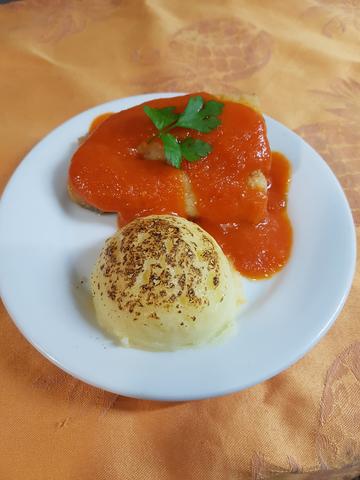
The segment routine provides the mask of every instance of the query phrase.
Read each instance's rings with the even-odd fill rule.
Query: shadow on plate
[[[94,328],[102,336],[103,336],[109,340],[115,341],[112,337],[104,332],[98,324],[96,318],[91,294],[90,277],[92,269],[103,246],[104,242],[102,241],[86,249],[80,255],[78,254],[72,261],[70,269],[70,278],[69,287],[76,307],[82,318]]]

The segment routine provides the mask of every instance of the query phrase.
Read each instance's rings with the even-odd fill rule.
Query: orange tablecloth
[[[186,1],[182,0],[29,0],[12,2],[0,6],[0,102],[2,113],[0,128],[0,185],[2,189],[25,153],[50,130],[76,113],[107,100],[143,92],[208,90],[222,93],[255,92],[259,97],[264,111],[304,136],[324,157],[340,179],[350,201],[359,234],[360,211],[360,3],[354,0],[255,1],[215,0]],[[293,367],[269,381],[243,392],[222,398],[188,403],[168,404],[128,399],[92,388],[70,377],[41,357],[18,332],[2,306],[0,312],[0,478],[6,480],[41,480],[196,479],[211,480],[287,478],[342,478],[360,473],[360,279],[357,275],[345,308],[335,325],[317,347]]]

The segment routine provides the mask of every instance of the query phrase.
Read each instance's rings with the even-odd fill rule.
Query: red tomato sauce
[[[266,217],[259,223],[244,222],[232,223],[221,223],[212,221],[209,217],[200,218],[197,222],[215,238],[222,248],[224,252],[232,261],[236,269],[245,276],[256,279],[265,278],[270,276],[282,269],[289,259],[292,243],[292,227],[286,210],[287,196],[290,174],[290,168],[288,160],[282,155],[278,153],[272,153],[272,166],[270,172],[270,186],[268,192],[269,199],[268,204],[268,211]]]
[[[266,127],[262,115],[250,107],[227,100],[221,116],[221,125],[207,134],[177,128],[171,131],[178,139],[190,136],[203,139],[212,145],[212,152],[206,157],[194,163],[183,161],[182,170],[175,169],[164,162],[144,159],[138,152],[136,147],[157,133],[149,118],[143,113],[143,104],[115,114],[105,114],[95,119],[90,128],[89,135],[73,156],[69,171],[69,185],[76,195],[91,206],[106,212],[117,212],[122,225],[139,216],[170,213],[187,217],[185,197],[184,174],[188,176],[196,201],[197,216],[195,220],[216,239],[239,272],[250,278],[265,278],[280,270],[286,263],[290,255],[292,240],[292,231],[286,208],[288,187],[291,173],[289,163],[285,157],[278,153],[271,153],[266,134]],[[184,111],[190,95],[173,98],[154,100],[146,103],[156,109],[174,105],[178,112]],[[264,190],[253,188],[249,182],[249,176],[258,170],[262,172],[267,181],[268,188]],[[205,101],[215,98],[205,93],[200,93]]]

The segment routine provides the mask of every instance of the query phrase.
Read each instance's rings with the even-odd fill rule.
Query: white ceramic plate
[[[0,287],[3,300],[12,318],[25,337],[46,357],[68,373],[88,383],[116,393],[140,398],[170,400],[186,400],[222,395],[254,385],[278,373],[298,360],[324,335],[340,312],[350,288],[355,264],[355,231],[348,203],[337,180],[321,157],[297,135],[271,118],[266,118],[271,148],[284,153],[292,162],[293,174],[289,197],[289,213],[294,227],[294,245],[290,262],[284,270],[269,281],[245,282],[247,303],[238,317],[238,335],[221,344],[168,353],[149,352],[115,346],[96,326],[87,284],[87,278],[104,240],[115,232],[116,219],[113,215],[99,216],[74,204],[69,200],[66,189],[68,163],[79,137],[85,134],[93,118],[102,113],[121,110],[154,98],[177,95],[168,93],[137,96],[103,104],[74,117],[45,137],[24,159],[14,174],[3,195],[0,211]]]

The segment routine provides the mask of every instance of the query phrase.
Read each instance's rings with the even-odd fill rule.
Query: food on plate
[[[253,176],[259,174],[263,176],[270,170],[270,151],[266,135],[265,123],[260,113],[244,104],[228,101],[225,106],[207,94],[155,100],[144,106],[140,105],[105,118],[81,145],[72,158],[69,175],[69,189],[74,198],[102,212],[118,212],[126,220],[149,213],[161,214],[166,211],[185,216],[191,216],[186,200],[189,182],[200,217],[212,206],[214,193],[222,195],[221,200],[228,202],[225,213],[220,209],[216,209],[215,216],[221,220],[246,220],[257,221],[263,218],[266,210],[266,191],[254,187]],[[176,118],[173,108],[186,111],[186,106],[192,103],[193,98],[205,103],[203,110],[209,108],[219,114],[209,117],[213,122],[203,124],[196,118],[191,117],[187,124],[202,129],[189,136],[190,129],[178,126],[172,129],[173,135],[168,133],[167,118],[153,121],[158,125],[165,124],[165,128],[158,130],[160,137],[154,138],[154,126],[148,117],[159,111],[169,110],[169,121]],[[164,142],[166,146],[174,138],[181,140],[182,151],[189,150],[189,141],[193,140],[205,152],[207,167],[192,160],[188,153],[189,162],[182,162],[182,170],[173,168],[165,163]],[[174,141],[173,149],[181,147]],[[171,166],[178,166],[175,159]]]
[[[181,217],[168,215],[153,215],[135,219],[123,227],[107,240],[97,261],[91,277],[92,293],[98,321],[103,328],[123,344],[153,350],[170,350],[207,343],[216,339],[232,329],[238,305],[242,300],[240,276],[230,265],[228,260],[215,240],[198,225]]]
[[[152,214],[173,214],[190,219],[200,225],[214,237],[240,273],[251,278],[266,278],[280,270],[289,260],[292,241],[292,231],[286,208],[290,169],[287,159],[280,154],[271,151],[267,137],[265,121],[257,106],[253,106],[249,101],[216,97],[206,92],[175,97],[157,99],[113,114],[107,114],[98,120],[72,157],[69,170],[68,187],[71,198],[81,205],[103,212],[116,212],[119,216],[119,224],[124,225],[135,218]]]

